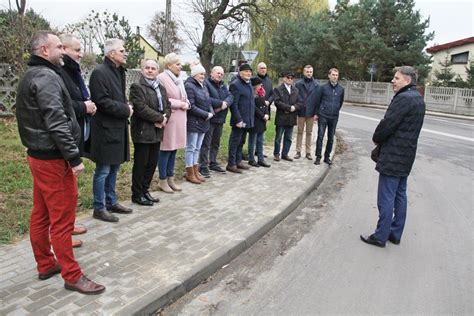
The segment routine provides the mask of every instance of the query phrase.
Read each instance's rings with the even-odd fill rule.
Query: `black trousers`
[[[140,197],[149,190],[150,184],[153,178],[156,167],[159,154],[160,143],[134,143],[134,161],[132,171],[132,198],[136,198]]]
[[[206,167],[214,165],[218,165],[217,160],[218,153],[220,145],[220,142],[223,130],[223,123],[210,123],[210,127],[209,131],[205,135],[204,140],[202,144],[199,157],[199,161],[200,167]]]

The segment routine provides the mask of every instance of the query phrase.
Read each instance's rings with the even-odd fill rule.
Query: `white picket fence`
[[[474,116],[474,89],[465,89],[446,87],[425,86],[424,97],[427,110],[432,111],[471,116]],[[390,83],[346,81],[339,82],[345,89],[345,101],[350,102],[370,104],[388,105],[393,97],[394,93]],[[328,80],[320,80],[320,84],[324,84]]]

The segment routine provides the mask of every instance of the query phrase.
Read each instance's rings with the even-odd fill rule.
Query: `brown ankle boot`
[[[193,166],[193,168],[196,178],[201,182],[205,182],[205,178],[199,173],[199,165],[197,164]]]
[[[198,178],[197,179],[194,172],[194,168],[192,167],[186,167],[186,174],[185,176],[186,180],[192,183],[197,184],[201,184],[201,180],[200,182]]]

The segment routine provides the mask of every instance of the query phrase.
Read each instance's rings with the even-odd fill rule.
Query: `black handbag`
[[[371,158],[374,162],[378,162],[378,160],[380,153],[381,146],[379,143],[371,152]]]

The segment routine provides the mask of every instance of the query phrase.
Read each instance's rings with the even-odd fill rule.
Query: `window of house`
[[[467,51],[465,52],[451,55],[451,63],[454,64],[467,64],[469,59],[469,52]]]

